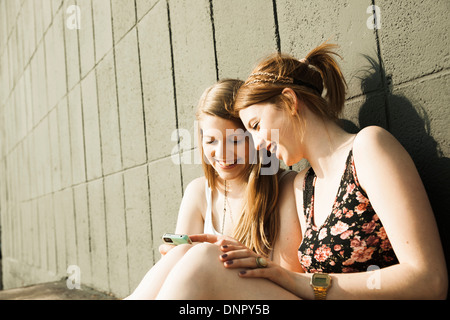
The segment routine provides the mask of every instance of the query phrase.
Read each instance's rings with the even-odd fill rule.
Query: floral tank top
[[[305,272],[344,273],[368,271],[369,266],[382,268],[399,263],[381,221],[372,207],[367,196],[359,184],[351,150],[347,159],[345,169],[331,213],[326,219],[322,226],[317,227],[314,223],[314,191],[316,176],[311,167],[306,174],[303,187],[304,209],[306,220],[306,229],[303,236],[303,240],[298,251],[299,260]]]

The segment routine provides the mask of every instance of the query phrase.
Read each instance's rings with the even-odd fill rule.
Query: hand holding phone
[[[192,242],[189,237],[188,235],[180,234],[176,234],[166,233],[162,236],[162,240],[167,244],[177,245],[184,244],[192,244]]]

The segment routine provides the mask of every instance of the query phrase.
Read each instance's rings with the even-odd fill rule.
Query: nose
[[[226,161],[234,159],[234,150],[233,145],[228,146],[229,150],[227,150],[227,145],[225,141],[217,144],[213,149],[211,153],[212,157],[218,160]]]

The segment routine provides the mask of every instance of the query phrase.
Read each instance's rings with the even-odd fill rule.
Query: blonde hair
[[[273,103],[279,108],[283,108],[292,113],[293,104],[290,98],[282,93],[285,88],[291,88],[312,112],[325,118],[337,121],[344,105],[347,85],[343,75],[333,56],[341,57],[334,51],[338,45],[323,43],[308,53],[304,59],[300,60],[286,54],[278,53],[271,55],[258,64],[237,94],[234,109],[235,113],[254,104],[265,102]],[[302,120],[301,115],[297,114],[300,121]]]
[[[260,175],[262,166],[260,158],[255,151],[256,159],[249,159],[249,163],[246,163],[242,176],[243,180],[247,182],[246,190],[244,196],[244,206],[242,214],[236,226],[232,236],[243,244],[257,253],[263,255],[268,256],[272,248],[278,234],[279,224],[279,217],[277,205],[278,197],[278,175]],[[201,119],[202,115],[208,115],[217,117],[235,122],[239,127],[245,130],[244,126],[240,119],[234,115],[234,102],[237,91],[243,85],[243,81],[231,79],[225,79],[219,81],[212,86],[206,89],[201,97],[197,108],[196,115],[197,120]],[[202,158],[202,167],[210,188],[217,188],[219,182],[217,181],[218,174],[212,166],[206,163],[203,155],[202,138],[201,132],[199,132],[199,147]]]

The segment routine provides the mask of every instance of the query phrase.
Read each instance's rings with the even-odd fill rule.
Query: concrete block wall
[[[10,288],[69,277],[68,266],[78,266],[83,284],[123,297],[132,291],[146,272],[159,258],[158,248],[162,233],[173,231],[184,188],[192,179],[202,174],[195,135],[194,109],[203,90],[220,78],[234,77],[245,79],[259,59],[272,52],[280,50],[301,58],[311,49],[326,40],[340,45],[341,65],[349,85],[348,96],[343,125],[352,132],[369,125],[380,125],[392,132],[410,152],[424,181],[438,221],[445,249],[449,249],[449,239],[444,231],[449,227],[450,161],[450,91],[449,2],[445,0],[429,1],[340,0],[335,2],[286,0],[0,0],[0,214],[3,287]],[[372,4],[379,9],[375,29],[373,23]],[[292,167],[300,171],[305,162]]]

